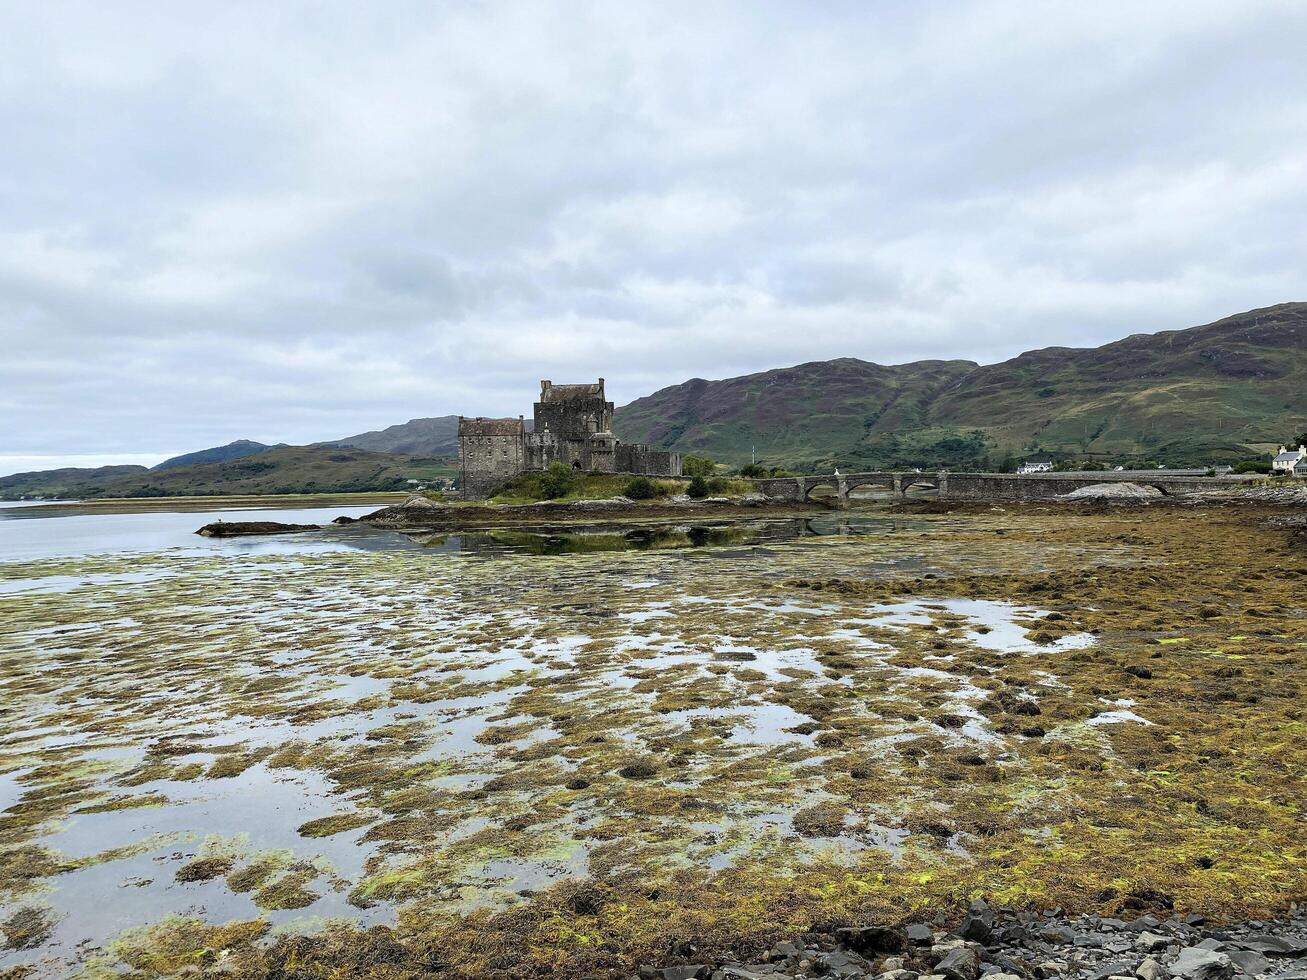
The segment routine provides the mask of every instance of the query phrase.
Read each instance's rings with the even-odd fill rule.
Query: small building
[[[1295,475],[1297,464],[1307,456],[1307,446],[1300,445],[1296,450],[1288,450],[1283,446],[1279,447],[1279,452],[1272,458],[1272,472],[1288,475]]]
[[[1214,476],[1225,476],[1233,474],[1233,466],[1229,465],[1217,465],[1211,468]]]
[[[1050,472],[1054,469],[1052,461],[1046,460],[1030,460],[1022,463],[1017,470],[1017,474],[1027,474],[1045,472]]]
[[[1292,473],[1293,477],[1307,479],[1307,456],[1304,456],[1295,463]]]

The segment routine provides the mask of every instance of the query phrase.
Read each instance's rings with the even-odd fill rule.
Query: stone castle
[[[541,382],[540,400],[534,404],[534,428],[528,432],[523,415],[515,419],[458,418],[460,482],[464,499],[484,499],[522,472],[541,471],[556,461],[585,472],[639,474],[657,476],[681,476],[681,454],[621,442],[611,433],[614,405],[605,398],[603,378],[597,384],[555,385],[546,379]]]

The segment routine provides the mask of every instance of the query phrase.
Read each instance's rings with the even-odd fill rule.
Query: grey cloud
[[[1136,331],[1182,327],[1255,306],[1307,297],[1307,63],[1307,8],[1267,2],[829,4],[338,4],[12,4],[0,12],[0,365],[0,457],[182,451],[239,437],[310,442],[428,414],[521,412],[538,378],[603,375],[619,402],[695,375],[717,377],[823,357],[1000,359],[1036,345],[1100,343]]]

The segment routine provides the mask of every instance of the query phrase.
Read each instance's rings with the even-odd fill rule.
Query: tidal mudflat
[[[687,949],[744,951],[816,925],[905,920],[926,909],[950,911],[981,895],[1008,904],[1117,913],[1158,897],[1210,915],[1265,914],[1307,894],[1303,772],[1307,772],[1307,552],[1265,507],[1061,507],[880,516],[874,530],[781,540],[724,536],[701,547],[554,549],[501,539],[497,548],[299,546],[248,548],[229,542],[125,552],[0,555],[0,969],[13,975],[170,976],[212,969],[239,976],[615,974]]]

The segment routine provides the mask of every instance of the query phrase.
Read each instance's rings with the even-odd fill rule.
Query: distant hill
[[[929,425],[928,408],[945,389],[978,366],[970,361],[928,361],[896,366],[884,366],[851,358],[841,358],[719,381],[696,379],[658,391],[617,410],[613,428],[622,439],[691,452],[703,452],[733,462],[747,461],[755,448],[760,459],[789,463],[834,453],[859,444],[871,433],[921,430]]]
[[[746,462],[755,446],[760,460],[804,468],[962,465],[997,466],[1004,457],[1043,454],[1074,458],[1169,463],[1226,461],[1258,453],[1304,429],[1307,418],[1307,303],[1290,303],[1240,314],[1200,327],[1133,336],[1095,349],[1052,348],[1029,352],[999,364],[981,366],[965,361],[929,361],[886,367],[844,357],[720,381],[693,380],[661,390],[617,410],[615,428],[621,438],[686,451],[701,451],[730,462]]]
[[[408,488],[408,480],[432,481],[454,477],[457,468],[447,460],[326,447],[286,447],[272,447],[254,455],[231,460],[175,466],[164,470],[135,467],[106,467],[99,470],[71,470],[19,475],[0,479],[0,498],[11,499],[33,495],[87,498],[100,497],[139,497],[392,491]]]
[[[350,447],[378,452],[430,456],[456,456],[458,452],[458,416],[412,419],[405,423],[390,426],[383,430],[371,431],[317,445],[330,447]]]
[[[0,500],[14,500],[29,497],[80,499],[101,495],[106,487],[122,479],[127,479],[149,472],[146,467],[137,465],[118,465],[93,468],[66,468],[42,471],[33,471],[0,477]]]
[[[269,450],[272,446],[248,440],[237,440],[226,445],[189,453],[170,458],[152,468],[156,471],[200,463],[220,462],[247,457]]]

